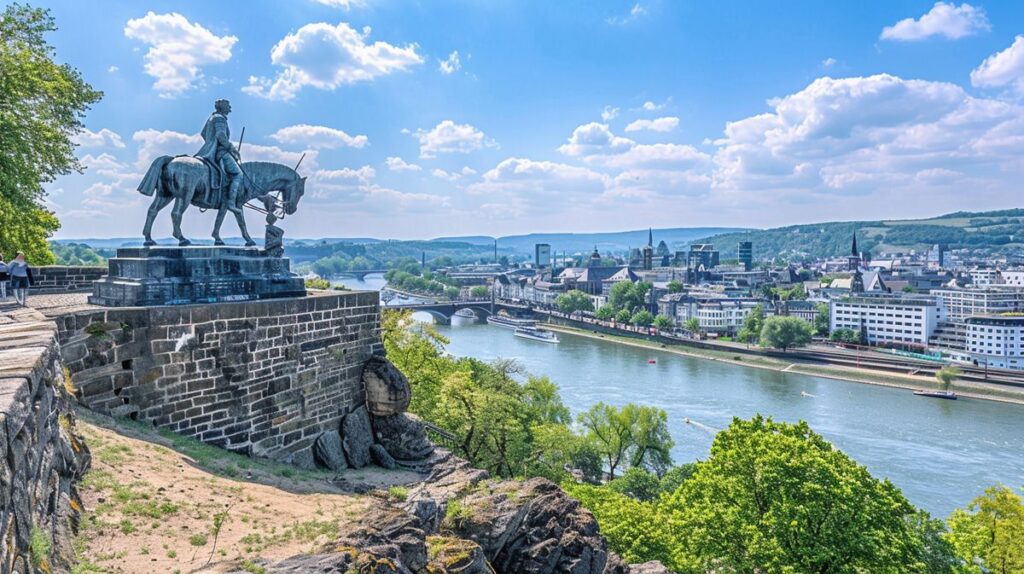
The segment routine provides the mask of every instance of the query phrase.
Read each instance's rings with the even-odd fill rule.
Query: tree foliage
[[[659,314],[654,319],[653,325],[659,329],[668,329],[673,326],[673,322],[671,318],[667,316]]]
[[[819,303],[816,307],[816,313],[814,321],[814,329],[817,335],[824,336],[829,334],[830,326],[830,306],[825,303]]]
[[[748,343],[757,343],[760,337],[761,332],[765,322],[765,312],[762,304],[756,304],[745,317],[743,326],[737,334],[737,338],[741,341]]]
[[[671,464],[670,450],[675,445],[667,429],[667,414],[661,409],[628,404],[620,408],[600,402],[579,415],[578,422],[603,457],[610,479],[615,479],[617,469],[624,467],[640,467],[663,473]]]
[[[947,389],[955,380],[961,376],[962,372],[958,367],[951,365],[946,365],[939,369],[935,374],[936,379],[943,389]]]
[[[812,329],[809,323],[797,317],[787,316],[773,316],[765,319],[760,338],[761,345],[777,348],[785,351],[793,347],[805,345],[810,342],[812,335]]]
[[[948,539],[957,554],[965,563],[964,572],[981,574],[986,572],[1002,574],[1018,574],[1024,571],[1024,504],[1021,497],[1005,486],[996,486],[986,490],[984,495],[977,498],[965,509],[956,509],[948,520],[949,530]]]
[[[560,295],[556,298],[555,303],[563,313],[571,314],[582,311],[593,311],[593,302],[589,295],[581,291],[575,289]]]
[[[55,50],[46,42],[45,34],[56,30],[55,21],[47,10],[14,4],[4,8],[0,20],[0,155],[0,251],[11,256],[17,251],[24,251],[29,261],[35,264],[53,263],[54,259],[45,239],[60,226],[56,218],[43,204],[46,192],[43,186],[59,176],[83,170],[74,153],[73,137],[83,129],[82,119],[85,112],[103,96],[83,80],[79,72],[68,65],[54,62]]]

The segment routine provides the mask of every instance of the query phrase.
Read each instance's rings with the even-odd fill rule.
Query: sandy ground
[[[333,538],[344,524],[387,497],[403,497],[403,485],[422,479],[418,474],[370,467],[336,475],[251,459],[134,423],[81,413],[78,426],[93,453],[93,466],[81,486],[85,514],[76,547],[80,563],[73,572],[147,573],[222,572],[233,568],[260,573],[260,564],[313,550]]]

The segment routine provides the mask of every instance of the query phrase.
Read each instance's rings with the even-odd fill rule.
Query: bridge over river
[[[450,301],[442,302],[400,302],[388,303],[385,307],[396,309],[406,309],[416,312],[423,312],[429,314],[438,324],[451,324],[451,317],[461,310],[469,310],[478,318],[485,318],[502,310],[519,313],[528,312],[529,308],[506,304],[486,299],[479,300]]]

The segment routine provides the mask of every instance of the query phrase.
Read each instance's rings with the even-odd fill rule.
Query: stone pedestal
[[[305,296],[304,280],[290,271],[289,259],[268,256],[264,251],[256,248],[217,246],[123,248],[117,250],[117,256],[108,261],[108,274],[93,284],[93,295],[88,298],[91,304],[112,307],[130,307],[259,300],[272,298]]]

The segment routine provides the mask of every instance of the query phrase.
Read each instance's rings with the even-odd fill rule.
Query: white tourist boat
[[[496,314],[494,315],[489,315],[486,319],[487,323],[493,325],[505,328],[513,329],[526,328],[534,328],[536,325],[536,320],[511,317],[507,315]]]
[[[557,343],[560,341],[553,332],[533,327],[524,327],[515,329],[515,336],[548,343]]]

